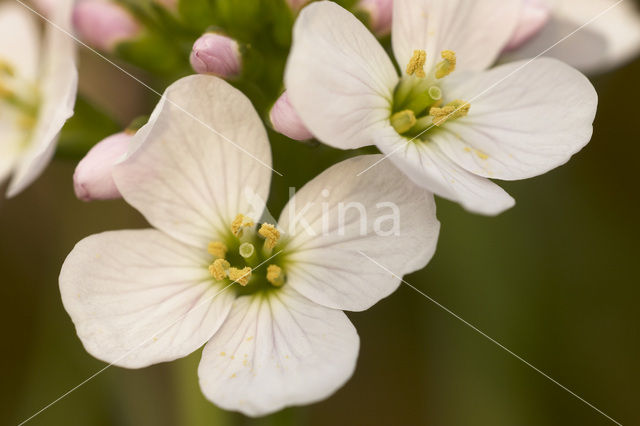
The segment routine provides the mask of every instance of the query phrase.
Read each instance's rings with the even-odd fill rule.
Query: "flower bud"
[[[359,1],[356,7],[361,10],[367,12],[369,16],[369,21],[372,32],[378,36],[385,36],[391,33],[393,5],[393,0],[359,0]]]
[[[79,0],[75,6],[73,12],[73,24],[78,35],[91,46],[108,52],[113,50],[118,43],[135,38],[141,32],[141,26],[137,20],[123,7],[111,1],[105,0]]]
[[[32,0],[32,3],[36,11],[37,11],[47,18],[52,18],[56,0]]]
[[[235,77],[239,75],[241,71],[242,59],[238,43],[234,40],[226,36],[215,33],[206,33],[199,38],[194,44],[190,57],[190,61],[193,68],[198,74],[211,74],[226,78]]]
[[[519,22],[510,40],[504,50],[507,51],[516,49],[534,36],[546,25],[550,18],[550,7],[547,0],[521,0],[523,3],[519,18]]]
[[[77,198],[83,201],[104,200],[120,198],[121,196],[115,184],[112,174],[114,164],[125,156],[129,148],[130,142],[134,134],[133,132],[121,132],[107,138],[95,145],[79,163],[75,170],[73,178],[74,186],[74,190]]]
[[[292,139],[302,141],[312,139],[313,136],[303,123],[301,119],[290,103],[286,90],[275,103],[270,112],[270,120],[275,131],[284,135]]]

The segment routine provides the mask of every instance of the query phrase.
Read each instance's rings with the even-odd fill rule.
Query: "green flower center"
[[[454,71],[456,66],[456,54],[450,50],[441,52],[442,60],[429,75],[424,71],[427,55],[424,50],[416,50],[406,68],[406,73],[395,88],[390,118],[391,125],[401,135],[413,139],[426,141],[428,137],[428,133],[434,131],[447,122],[468,115],[470,104],[461,100],[454,100],[443,105],[444,95],[439,83],[444,78]]]
[[[285,271],[286,257],[283,252],[286,245],[275,226],[266,223],[257,228],[251,219],[241,214],[232,222],[228,235],[221,241],[213,241],[209,243],[207,251],[213,256],[213,260],[209,267],[209,272],[215,281],[231,286],[237,295],[246,295],[276,290],[286,284],[286,275]]]

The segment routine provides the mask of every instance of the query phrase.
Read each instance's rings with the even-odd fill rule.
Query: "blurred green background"
[[[538,178],[503,185],[518,200],[515,208],[494,219],[469,214],[454,204],[438,199],[438,215],[443,225],[437,253],[426,269],[405,279],[624,425],[640,424],[640,320],[639,255],[640,227],[638,113],[640,60],[614,72],[593,79],[601,99],[592,142],[567,165]],[[199,352],[179,361],[140,370],[107,369],[30,421],[29,425],[343,425],[609,425],[613,423],[410,288],[402,285],[396,293],[366,312],[349,315],[361,336],[361,349],[356,374],[340,391],[324,402],[255,420],[219,410],[201,396],[196,374]],[[122,201],[85,204],[74,198],[71,179],[76,161],[62,154],[36,183],[16,199],[0,201],[0,334],[4,343],[1,353],[0,424],[18,424],[106,366],[85,352],[61,303],[57,282],[60,265],[75,243],[89,234],[114,229],[146,227],[144,220]],[[82,94],[111,113],[122,126],[137,115],[148,112],[158,99],[85,50],[81,59]],[[299,187],[332,162],[353,154],[297,143],[272,135],[276,169],[286,176],[273,178],[271,211],[277,212],[283,206],[289,185]]]

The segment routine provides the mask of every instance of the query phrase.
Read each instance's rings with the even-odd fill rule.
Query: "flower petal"
[[[512,207],[516,202],[501,188],[488,179],[473,174],[458,166],[445,155],[433,141],[421,142],[409,141],[395,132],[390,126],[387,131],[378,135],[376,144],[383,153],[416,184],[431,191],[444,198],[459,203],[466,209],[473,212],[486,215],[496,215]],[[377,173],[379,170],[372,170],[366,173]]]
[[[283,212],[278,225],[290,239],[285,249],[287,260],[287,284],[315,302],[332,308],[356,311],[365,310],[397,289],[400,281],[367,258],[382,261],[399,276],[421,269],[428,263],[435,251],[440,226],[435,214],[435,204],[432,194],[413,184],[389,162],[372,165],[383,158],[381,155],[355,157],[333,166],[304,186],[291,200]],[[373,166],[374,170],[358,174]]]
[[[562,60],[586,73],[602,73],[622,65],[640,55],[640,12],[634,2],[614,0],[555,0],[550,21],[538,35],[518,49],[503,56],[504,61],[512,61],[536,56],[553,46],[545,55]]]
[[[297,19],[294,30],[294,39],[285,74],[286,85],[290,101],[311,133],[326,144],[343,149],[351,149],[371,145],[371,127],[389,117],[393,91],[398,80],[398,76],[390,59],[375,37],[349,12],[332,2],[319,2],[306,7]]]
[[[407,66],[415,49],[424,49],[427,53],[427,60],[425,70],[430,70],[440,59],[440,52],[444,50],[456,51],[458,61],[457,70],[482,70],[493,64],[499,54],[510,39],[519,20],[520,9],[522,5],[520,0],[394,0],[392,39],[394,53],[401,69]]]
[[[470,100],[471,108],[468,116],[446,123],[433,139],[450,159],[470,172],[485,177],[507,180],[525,179],[542,174],[565,163],[590,141],[598,100],[597,93],[587,78],[578,71],[555,59],[543,58],[530,63],[520,62],[501,66],[487,72],[453,78],[443,83],[443,92],[453,99]]]
[[[332,394],[348,380],[355,368],[359,346],[359,340],[356,330],[344,313],[315,304],[285,285],[282,289],[264,295],[246,296],[237,299],[227,320],[204,348],[198,373],[202,390],[207,398],[224,409],[239,411],[250,416],[260,416],[280,410],[286,406],[307,404],[322,400]]]
[[[263,201],[267,198],[271,175],[271,154],[265,128],[250,102],[242,93],[221,79],[212,76],[196,75],[181,79],[168,88],[163,101],[159,103],[149,123],[138,132],[131,143],[137,148],[124,163],[114,166],[114,179],[125,200],[141,212],[151,224],[183,242],[203,248],[213,239],[228,231],[227,227],[238,214],[244,214],[259,220],[263,206],[256,207],[252,204],[257,198]]]
[[[213,282],[207,269],[208,254],[182,244],[156,230],[137,230],[108,232],[91,236],[79,242],[64,262],[60,276],[60,288],[63,302],[87,351],[97,358],[126,368],[138,368],[183,357],[200,347],[215,333],[230,311],[234,297],[233,292],[223,292],[224,285]]]
[[[25,78],[34,83],[38,79],[40,47],[40,31],[37,20],[37,16],[24,7],[14,2],[4,2],[0,4],[0,62],[5,61],[9,63],[15,70],[17,75],[21,78]]]
[[[13,197],[30,185],[42,172],[49,163],[54,154],[59,133],[66,122],[73,114],[77,91],[78,77],[75,61],[75,40],[59,29],[70,31],[71,25],[71,12],[73,0],[63,0],[57,3],[52,20],[59,28],[47,23],[43,50],[44,54],[39,85],[40,94],[42,101],[33,134],[28,146],[22,154],[7,191],[7,197]]]

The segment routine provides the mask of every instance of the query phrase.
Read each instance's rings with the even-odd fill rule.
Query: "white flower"
[[[519,12],[519,2],[499,0],[395,0],[392,36],[393,51],[403,74],[399,77],[391,60],[375,38],[353,15],[331,1],[313,3],[301,12],[294,29],[294,41],[285,76],[290,101],[309,130],[324,143],[342,149],[352,149],[374,144],[417,184],[445,198],[459,202],[469,210],[485,214],[497,214],[515,203],[507,193],[489,179],[518,180],[542,174],[564,163],[590,140],[598,96],[588,80],[576,70],[554,59],[539,59],[525,66],[525,62],[510,64],[484,71],[496,59],[514,31]],[[363,174],[381,172],[374,169]]]
[[[403,275],[424,267],[434,253],[439,228],[432,195],[412,185],[392,166],[381,166],[381,172],[355,178],[354,173],[378,160],[380,156],[357,157],[337,164],[303,187],[285,208],[277,228],[266,223],[256,227],[261,211],[255,211],[256,199],[266,200],[270,185],[271,154],[264,126],[247,98],[224,81],[212,76],[198,75],[182,79],[170,86],[149,122],[133,137],[134,152],[114,169],[114,179],[125,200],[141,212],[156,229],[107,232],[86,238],[73,249],[61,269],[60,286],[63,302],[87,351],[96,357],[123,367],[139,368],[185,356],[206,343],[198,372],[203,393],[217,405],[253,416],[269,413],[289,405],[306,404],[327,397],[349,378],[355,366],[359,344],[357,333],[342,310],[363,311],[394,291],[401,282],[361,255],[360,251]],[[383,232],[373,232],[381,222],[368,221],[362,234],[357,208],[350,209],[340,230],[340,203],[358,203],[370,219],[391,201],[400,220],[392,236],[385,236],[389,224],[381,226]],[[254,197],[244,196],[248,188]]]
[[[543,19],[544,9],[548,10],[548,20],[533,38],[505,55],[503,59],[509,61],[532,57],[546,50],[568,35],[573,34],[544,55],[557,58],[587,73],[598,73],[608,71],[626,63],[640,54],[640,13],[636,3],[631,1],[605,0],[520,0],[524,3],[533,4],[533,21],[536,21],[535,10],[537,5],[539,17]],[[526,22],[522,25],[527,26]]]
[[[41,40],[36,14],[13,2],[0,4],[0,183],[13,174],[6,196],[11,197],[22,191],[40,175],[54,154],[58,135],[67,119],[73,114],[77,85],[77,74],[74,57],[75,51],[73,39],[48,23],[45,38]],[[52,20],[60,27],[69,31],[71,15],[71,0],[57,1]]]

